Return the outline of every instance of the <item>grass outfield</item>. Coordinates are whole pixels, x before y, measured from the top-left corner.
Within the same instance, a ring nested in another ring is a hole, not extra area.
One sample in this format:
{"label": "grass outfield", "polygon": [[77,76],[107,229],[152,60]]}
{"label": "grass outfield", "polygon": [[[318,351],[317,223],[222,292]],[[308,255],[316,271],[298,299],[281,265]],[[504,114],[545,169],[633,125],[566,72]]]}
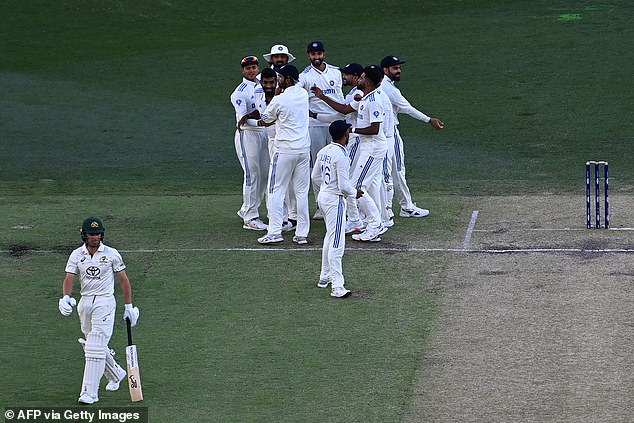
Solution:
{"label": "grass outfield", "polygon": [[[439,309],[438,296],[453,258],[447,255],[350,250],[344,257],[344,272],[354,297],[338,303],[313,286],[318,276],[323,226],[315,222],[311,231],[313,251],[277,252],[257,246],[255,233],[242,230],[235,212],[240,206],[241,172],[233,147],[233,113],[228,97],[240,80],[238,60],[245,54],[263,55],[276,42],[288,45],[300,68],[308,63],[303,53],[307,42],[318,38],[326,44],[328,62],[339,66],[352,61],[369,64],[392,52],[405,60],[401,90],[416,107],[445,121],[446,129],[439,133],[406,116],[399,127],[405,140],[408,180],[418,204],[432,209],[432,215],[422,221],[399,219],[379,247],[461,247],[474,197],[535,193],[579,195],[580,226],[583,222],[583,164],[592,158],[610,161],[613,197],[631,194],[634,187],[631,75],[634,7],[625,0],[594,2],[480,0],[400,2],[369,7],[345,6],[333,1],[319,2],[326,15],[309,1],[292,8],[279,1],[259,7],[243,2],[189,1],[154,2],[143,0],[132,3],[120,1],[12,2],[2,5],[0,60],[0,285],[5,292],[0,395],[0,405],[74,406],[81,381],[83,357],[75,340],[80,334],[77,320],[61,318],[56,305],[68,252],[79,244],[77,229],[86,215],[103,216],[108,243],[124,252],[141,317],[136,333],[145,396],[152,422],[191,421],[381,422],[406,420],[413,413],[417,379]],[[102,388],[100,406],[130,405],[127,392],[107,393]],[[125,330],[118,321],[112,343],[122,360]],[[634,226],[616,216],[613,224]]]}

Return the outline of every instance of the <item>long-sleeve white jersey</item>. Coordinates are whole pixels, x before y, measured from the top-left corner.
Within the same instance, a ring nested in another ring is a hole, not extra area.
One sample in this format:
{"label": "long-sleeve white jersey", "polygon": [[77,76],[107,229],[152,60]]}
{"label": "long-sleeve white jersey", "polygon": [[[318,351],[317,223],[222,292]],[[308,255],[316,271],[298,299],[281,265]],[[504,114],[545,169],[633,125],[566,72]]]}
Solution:
{"label": "long-sleeve white jersey", "polygon": [[396,87],[394,82],[385,74],[381,86],[382,88],[388,96],[392,104],[394,121],[394,125],[399,125],[398,114],[400,113],[407,114],[414,118],[428,123],[431,118],[411,105],[409,101],[402,95],[400,90]]}
{"label": "long-sleeve white jersey", "polygon": [[93,295],[112,295],[114,292],[114,274],[126,269],[126,267],[118,251],[101,243],[96,253],[91,256],[85,244],[73,251],[68,260],[65,270],[67,273],[79,275],[81,288],[80,292],[82,296]]}
{"label": "long-sleeve white jersey", "polygon": [[[320,88],[324,94],[339,103],[343,103],[344,98],[342,88],[342,76],[340,70],[336,67],[326,64],[326,68],[323,72],[311,65],[308,66],[299,76],[299,81],[298,85],[305,89],[309,95],[309,104],[310,110],[316,113],[332,114],[334,111],[322,100],[316,97],[311,91],[311,87],[316,86]],[[329,125],[316,119],[310,118],[310,126],[327,126]],[[338,119],[343,119],[343,116],[339,114]]]}
{"label": "long-sleeve white jersey", "polygon": [[352,185],[350,181],[350,163],[346,149],[342,145],[332,142],[320,150],[311,176],[314,183],[320,185],[320,192],[327,192],[335,195],[350,196],[356,196],[357,191]]}
{"label": "long-sleeve white jersey", "polygon": [[308,130],[309,109],[308,106],[308,93],[296,84],[285,89],[281,94],[274,96],[261,117],[261,120],[267,123],[275,121],[275,134],[274,149],[279,152],[290,153],[305,152],[310,149],[310,140]]}

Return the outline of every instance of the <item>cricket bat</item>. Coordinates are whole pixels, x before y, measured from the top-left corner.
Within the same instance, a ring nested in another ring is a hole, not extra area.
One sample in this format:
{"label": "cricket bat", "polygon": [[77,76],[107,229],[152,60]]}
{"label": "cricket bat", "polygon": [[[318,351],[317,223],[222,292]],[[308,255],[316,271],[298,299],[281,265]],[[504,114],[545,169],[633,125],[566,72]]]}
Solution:
{"label": "cricket bat", "polygon": [[134,345],[132,341],[131,324],[129,318],[126,318],[126,322],[128,339],[128,345],[126,348],[127,373],[130,395],[132,402],[142,401],[143,397],[138,360],[136,345]]}

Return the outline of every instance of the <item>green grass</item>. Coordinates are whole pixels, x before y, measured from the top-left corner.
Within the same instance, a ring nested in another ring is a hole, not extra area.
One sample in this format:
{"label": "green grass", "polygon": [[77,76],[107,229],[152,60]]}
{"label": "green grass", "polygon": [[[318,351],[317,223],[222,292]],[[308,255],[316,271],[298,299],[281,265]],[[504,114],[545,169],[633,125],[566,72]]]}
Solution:
{"label": "green grass", "polygon": [[[5,2],[0,8],[0,111],[0,283],[5,293],[0,405],[74,405],[81,377],[82,355],[74,340],[80,334],[77,320],[61,318],[56,307],[67,254],[80,243],[76,230],[88,214],[104,217],[108,243],[124,251],[141,316],[137,334],[146,399],[152,421],[194,421],[377,421],[403,421],[411,410],[416,379],[438,308],[435,287],[440,286],[450,262],[446,256],[347,251],[343,270],[355,295],[349,302],[335,302],[315,287],[320,261],[320,251],[298,252],[223,251],[227,248],[258,248],[254,233],[241,230],[235,212],[240,206],[241,173],[233,145],[233,113],[228,98],[240,79],[238,61],[243,55],[268,53],[271,45],[282,42],[297,56],[298,67],[306,66],[305,45],[315,38],[325,43],[330,64],[377,63],[387,53],[406,59],[400,88],[416,107],[445,121],[446,129],[440,133],[404,115],[399,129],[405,139],[408,180],[417,201],[434,212],[423,222],[400,219],[382,245],[400,247],[427,245],[460,246],[470,211],[463,205],[463,196],[583,192],[583,163],[591,158],[610,160],[613,194],[630,193],[634,186],[631,74],[634,8],[624,0],[596,2],[468,0],[382,3],[344,6],[337,2],[255,3],[206,1]],[[101,396],[103,405],[129,405],[125,391]],[[112,344],[121,352],[125,332],[118,321]],[[319,247],[324,227],[314,224],[310,235]],[[561,21],[562,14],[578,14],[581,20]],[[170,250],[152,253],[134,252],[139,249]],[[204,248],[198,252],[171,251]]]}

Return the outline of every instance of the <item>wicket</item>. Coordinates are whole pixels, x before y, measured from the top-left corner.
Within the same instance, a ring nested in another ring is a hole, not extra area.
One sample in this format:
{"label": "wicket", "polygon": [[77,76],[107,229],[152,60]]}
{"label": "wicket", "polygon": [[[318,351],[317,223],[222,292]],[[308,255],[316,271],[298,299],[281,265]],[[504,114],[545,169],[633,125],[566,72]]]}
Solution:
{"label": "wicket", "polygon": [[589,230],[592,226],[591,219],[591,165],[594,164],[595,205],[595,228],[601,228],[601,219],[600,215],[601,211],[600,190],[600,165],[604,165],[604,184],[605,198],[604,203],[605,223],[604,225],[605,229],[609,229],[609,170],[607,161],[586,161],[586,226]]}

